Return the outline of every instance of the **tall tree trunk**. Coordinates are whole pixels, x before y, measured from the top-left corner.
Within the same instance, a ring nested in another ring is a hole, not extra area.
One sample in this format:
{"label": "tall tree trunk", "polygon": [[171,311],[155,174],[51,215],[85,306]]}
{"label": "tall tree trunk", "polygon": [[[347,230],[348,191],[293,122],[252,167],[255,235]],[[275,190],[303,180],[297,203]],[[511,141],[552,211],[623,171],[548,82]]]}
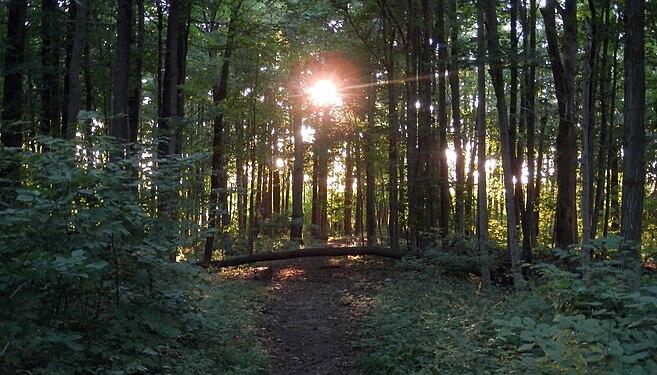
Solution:
{"label": "tall tree trunk", "polygon": [[366,182],[366,223],[367,245],[373,247],[376,243],[376,219],[375,212],[376,208],[375,191],[375,175],[374,164],[373,135],[375,120],[375,106],[376,100],[374,87],[372,86],[368,89],[367,106],[367,127],[364,133],[364,147]]}
{"label": "tall tree trunk", "polygon": [[545,7],[541,8],[545,24],[545,29],[551,66],[559,108],[559,126],[557,135],[555,160],[557,180],[557,197],[554,236],[555,247],[564,249],[577,242],[577,220],[575,199],[576,191],[576,163],[572,162],[577,158],[575,123],[575,77],[577,38],[576,0],[566,0],[562,11],[563,35],[563,54],[559,52],[559,44],[555,16],[557,1],[553,0],[547,0]]}
{"label": "tall tree trunk", "polygon": [[438,47],[438,125],[439,135],[438,144],[439,148],[438,153],[438,162],[440,198],[440,205],[438,223],[441,238],[445,239],[449,233],[450,200],[449,181],[449,174],[447,158],[448,143],[447,138],[447,130],[448,126],[447,121],[446,90],[446,77],[447,71],[446,67],[447,53],[445,30],[445,11],[444,6],[445,0],[437,0],[436,23],[436,40]]}
{"label": "tall tree trunk", "polygon": [[[76,136],[77,126],[77,119],[80,106],[80,72],[82,64],[82,56],[85,43],[87,17],[89,10],[89,2],[86,0],[78,3],[76,10],[75,28],[71,53],[68,69],[68,76],[67,119],[65,135],[66,139],[72,139]],[[117,60],[117,71],[119,62]],[[120,16],[118,22],[121,23]]]}
{"label": "tall tree trunk", "polygon": [[611,125],[613,118],[613,114],[611,110],[614,106],[610,99],[615,96],[613,92],[614,88],[611,86],[612,78],[616,76],[616,60],[620,38],[615,38],[613,49],[613,69],[610,69],[609,43],[610,41],[609,31],[611,27],[610,19],[611,9],[607,0],[602,5],[603,8],[604,20],[598,31],[602,38],[602,48],[600,65],[600,89],[599,93],[600,113],[600,131],[596,175],[596,186],[593,212],[591,222],[591,234],[592,238],[596,238],[598,231],[600,217],[604,209],[605,186],[607,180],[605,176],[607,169],[609,152],[611,144],[613,132]]}
{"label": "tall tree trunk", "polygon": [[593,91],[592,74],[595,52],[595,47],[593,37],[593,32],[590,20],[586,19],[586,39],[584,48],[582,94],[582,133],[583,137],[582,144],[581,166],[582,182],[581,211],[582,209],[582,250],[583,264],[585,268],[590,267],[591,255],[591,250],[589,246],[591,238],[591,218],[592,214],[591,201],[592,192],[591,177],[592,157],[590,140],[592,136],[593,127]]}
{"label": "tall tree trunk", "polygon": [[364,183],[363,174],[363,162],[362,141],[355,145],[356,151],[356,170],[357,182],[356,201],[355,224],[354,230],[356,234],[359,238],[359,243],[364,244],[363,207],[364,207],[363,188]]}
{"label": "tall tree trunk", "polygon": [[23,86],[25,51],[26,16],[27,6],[26,0],[10,0],[8,4],[7,25],[7,43],[5,51],[5,61],[3,83],[2,119],[0,141],[5,147],[21,147],[23,142],[23,130],[20,122],[23,112]]}
{"label": "tall tree trunk", "polygon": [[[131,17],[132,13],[132,0],[118,0],[117,35],[116,60],[113,93],[113,104],[112,108],[113,116],[110,128],[110,135],[116,138],[121,145],[122,150],[117,153],[113,153],[113,159],[121,159],[125,157],[125,143],[130,139],[130,123],[128,117],[128,104],[130,53],[130,42],[132,23]],[[83,13],[78,8],[78,14]],[[74,113],[69,110],[69,114]]]}
{"label": "tall tree trunk", "polygon": [[327,181],[328,177],[329,145],[329,139],[328,134],[331,122],[330,117],[330,107],[325,107],[322,112],[321,117],[322,126],[315,131],[315,140],[318,160],[317,183],[318,192],[317,199],[318,206],[317,219],[317,238],[323,240],[328,240],[328,185]]}
{"label": "tall tree trunk", "polygon": [[41,48],[42,70],[43,77],[41,93],[41,108],[40,133],[46,135],[53,134],[54,131],[60,127],[59,116],[59,54],[59,36],[56,31],[56,15],[58,11],[58,5],[56,0],[42,0],[41,5],[42,16],[41,31]]}
{"label": "tall tree trunk", "polygon": [[353,235],[352,216],[353,188],[353,169],[352,142],[349,138],[346,143],[345,170],[345,184],[344,207],[344,235],[349,236]]}
{"label": "tall tree trunk", "polygon": [[525,218],[522,223],[523,229],[522,260],[526,262],[531,263],[533,259],[532,249],[536,242],[535,219],[535,192],[536,170],[535,162],[536,158],[535,153],[535,123],[536,115],[535,111],[536,85],[536,64],[533,59],[536,53],[536,13],[537,11],[536,0],[531,0],[529,4],[529,14],[527,14],[526,6],[524,7],[523,28],[525,35],[523,39],[523,46],[524,54],[530,62],[525,71],[525,77],[524,92],[522,98],[522,116],[525,120],[526,124],[527,142],[527,187],[525,209]]}
{"label": "tall tree trunk", "polygon": [[[223,251],[228,251],[230,247],[230,235],[227,231],[230,225],[230,213],[228,207],[227,179],[224,134],[226,130],[224,126],[224,111],[219,110],[213,121],[212,166],[210,177],[211,192],[210,201],[212,205],[209,211],[208,229],[218,228],[222,242],[221,246]],[[242,2],[239,0],[231,10],[231,14],[228,26],[227,36],[220,73],[219,81],[213,85],[212,91],[213,99],[213,105],[219,109],[227,97],[230,66],[234,47],[234,42],[237,18]],[[214,248],[214,235],[209,235],[206,239],[204,257],[204,262],[208,264],[212,259]],[[217,23],[213,21],[209,32],[217,31]],[[216,51],[211,50],[209,54],[211,59],[216,58]]]}
{"label": "tall tree trunk", "polygon": [[187,31],[187,21],[191,0],[170,0],[167,32],[164,73],[162,79],[162,100],[161,111],[158,123],[160,138],[158,142],[158,153],[162,158],[175,152],[178,145],[178,131],[181,114],[180,95],[182,89],[181,84],[184,80],[184,72],[180,69],[184,66]]}
{"label": "tall tree trunk", "polygon": [[488,0],[488,5],[486,15],[488,34],[488,48],[491,61],[490,66],[490,74],[497,101],[498,118],[499,122],[505,196],[507,220],[507,243],[511,257],[514,288],[519,289],[524,288],[525,282],[520,267],[520,259],[514,191],[513,176],[513,168],[511,155],[512,151],[509,136],[508,116],[504,88],[504,82],[501,59],[502,55],[497,28],[497,18],[494,0]]}
{"label": "tall tree trunk", "polygon": [[624,104],[623,177],[621,232],[623,238],[622,257],[626,264],[635,271],[635,276],[628,280],[630,287],[639,285],[640,279],[641,245],[642,229],[643,204],[645,193],[645,176],[646,172],[645,157],[645,144],[646,140],[645,123],[645,95],[644,34],[645,0],[626,0],[624,16],[625,44],[624,52],[625,86]]}
{"label": "tall tree trunk", "polygon": [[399,235],[399,203],[398,199],[399,195],[398,180],[398,145],[399,119],[397,107],[397,99],[396,66],[394,58],[394,54],[395,34],[391,19],[391,15],[384,17],[384,32],[386,40],[385,53],[385,65],[388,82],[388,122],[389,128],[388,141],[388,199],[389,205],[388,226],[389,240],[391,248],[395,249],[399,249],[400,244]]}
{"label": "tall tree trunk", "polygon": [[[485,45],[484,20],[485,9],[486,3],[481,0],[477,1],[477,37],[478,49],[477,76],[477,116],[476,121],[478,170],[477,191],[477,237],[479,250],[481,258],[485,258],[489,256],[488,246],[488,241],[489,237],[488,230],[487,188],[486,167],[486,108],[485,59],[486,49]],[[489,267],[484,263],[481,268],[482,280],[483,287],[489,287],[491,282]]]}
{"label": "tall tree trunk", "polygon": [[451,51],[451,61],[449,71],[449,77],[451,92],[452,118],[454,133],[454,146],[456,154],[456,159],[455,203],[456,213],[455,211],[454,226],[455,232],[459,235],[464,235],[465,175],[465,156],[463,152],[463,135],[461,119],[460,98],[459,59],[458,41],[459,27],[457,12],[457,0],[450,0],[450,11],[451,35],[450,37],[452,46]]}
{"label": "tall tree trunk", "polygon": [[417,99],[417,78],[418,56],[419,36],[418,26],[416,20],[417,10],[414,0],[407,0],[407,10],[409,14],[407,27],[406,60],[406,81],[405,85],[406,97],[406,112],[407,142],[406,146],[407,152],[407,171],[408,191],[407,193],[409,225],[408,245],[409,251],[413,252],[417,251],[419,237],[422,206],[418,195],[419,189],[417,181],[418,159],[418,124],[417,120],[418,116],[416,105]]}
{"label": "tall tree trunk", "polygon": [[144,4],[144,0],[136,0],[136,34],[132,33],[132,43],[137,47],[131,50],[131,67],[129,77],[130,77],[128,99],[128,118],[130,134],[129,135],[129,142],[133,143],[137,142],[139,131],[142,96],[142,72],[144,49],[145,36],[144,21],[145,13]]}
{"label": "tall tree trunk", "polygon": [[[3,71],[3,88],[2,107],[0,127],[0,144],[4,146],[19,149],[23,143],[23,128],[21,121],[23,114],[23,85],[25,50],[25,44],[27,0],[10,0],[8,4],[7,23],[7,37],[5,51],[5,63]],[[5,161],[5,166],[0,169],[0,203],[12,203],[16,194],[16,188],[20,183],[20,163],[18,159],[13,157]]]}
{"label": "tall tree trunk", "polygon": [[303,195],[304,161],[304,151],[302,131],[302,89],[298,83],[300,79],[301,67],[296,64],[292,69],[290,82],[292,82],[291,95],[291,103],[292,131],[294,139],[294,161],[292,175],[292,209],[290,233],[290,240],[302,243],[303,223]]}

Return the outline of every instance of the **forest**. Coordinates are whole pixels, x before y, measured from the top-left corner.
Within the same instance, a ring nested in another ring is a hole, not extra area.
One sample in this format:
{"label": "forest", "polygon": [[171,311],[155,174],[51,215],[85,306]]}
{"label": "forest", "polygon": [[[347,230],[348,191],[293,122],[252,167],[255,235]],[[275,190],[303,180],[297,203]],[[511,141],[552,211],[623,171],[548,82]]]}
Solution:
{"label": "forest", "polygon": [[657,22],[657,2],[642,0],[355,0],[4,0],[0,5],[0,374],[657,374]]}

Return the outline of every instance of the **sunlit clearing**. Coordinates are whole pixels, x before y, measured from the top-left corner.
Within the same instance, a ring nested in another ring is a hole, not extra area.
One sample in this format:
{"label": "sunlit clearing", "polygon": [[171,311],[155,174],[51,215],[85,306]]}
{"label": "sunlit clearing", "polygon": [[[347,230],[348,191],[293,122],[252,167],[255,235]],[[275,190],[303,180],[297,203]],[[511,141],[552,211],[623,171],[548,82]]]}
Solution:
{"label": "sunlit clearing", "polygon": [[333,82],[329,80],[320,80],[312,87],[307,90],[310,95],[310,99],[313,104],[319,106],[338,106],[342,105],[343,101],[342,97],[339,94],[337,88]]}
{"label": "sunlit clearing", "polygon": [[276,161],[276,167],[279,168],[283,168],[285,165],[285,161],[281,158],[277,158]]}

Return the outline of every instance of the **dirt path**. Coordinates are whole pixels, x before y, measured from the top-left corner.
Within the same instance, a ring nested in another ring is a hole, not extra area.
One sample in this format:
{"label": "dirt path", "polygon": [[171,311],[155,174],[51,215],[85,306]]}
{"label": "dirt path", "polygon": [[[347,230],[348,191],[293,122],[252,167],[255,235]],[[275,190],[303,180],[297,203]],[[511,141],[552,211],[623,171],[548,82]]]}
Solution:
{"label": "dirt path", "polygon": [[271,374],[278,375],[310,374],[321,375],[360,374],[354,364],[357,354],[358,337],[363,313],[368,307],[376,290],[386,278],[389,268],[378,262],[366,264],[362,261],[344,258],[305,258],[280,262],[265,272],[271,275],[271,281],[265,282],[269,292],[263,309],[264,317],[260,333],[264,348],[272,357]]}

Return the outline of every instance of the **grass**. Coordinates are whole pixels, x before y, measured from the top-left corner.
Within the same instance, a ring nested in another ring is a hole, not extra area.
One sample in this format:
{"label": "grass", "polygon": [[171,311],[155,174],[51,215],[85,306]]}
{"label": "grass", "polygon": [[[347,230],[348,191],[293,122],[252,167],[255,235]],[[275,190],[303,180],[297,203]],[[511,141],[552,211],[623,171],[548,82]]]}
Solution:
{"label": "grass", "polygon": [[654,279],[645,280],[641,290],[626,292],[621,282],[623,271],[610,264],[601,264],[591,272],[595,277],[587,282],[575,274],[550,266],[536,266],[537,279],[532,283],[532,291],[516,292],[497,287],[482,291],[476,278],[467,279],[444,275],[434,266],[419,267],[407,264],[391,279],[374,299],[374,307],[367,318],[359,364],[366,374],[646,374],[657,372],[657,290]]}

